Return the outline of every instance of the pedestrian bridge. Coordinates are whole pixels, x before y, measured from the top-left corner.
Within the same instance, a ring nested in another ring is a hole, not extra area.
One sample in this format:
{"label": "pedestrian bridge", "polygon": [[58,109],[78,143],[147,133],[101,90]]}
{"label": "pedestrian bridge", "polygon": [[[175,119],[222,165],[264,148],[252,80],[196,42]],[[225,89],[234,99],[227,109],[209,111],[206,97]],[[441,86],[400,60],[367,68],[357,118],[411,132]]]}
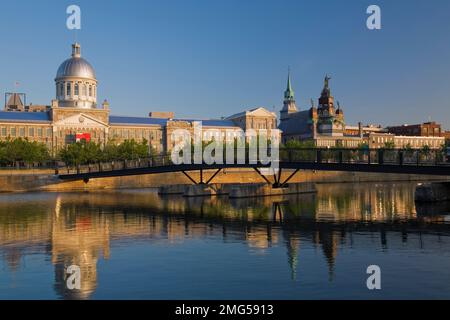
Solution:
{"label": "pedestrian bridge", "polygon": [[[58,167],[55,172],[61,180],[82,180],[88,183],[89,179],[175,172],[182,172],[195,184],[210,184],[222,169],[233,168],[251,168],[258,172],[265,181],[275,187],[283,187],[301,170],[363,172],[450,176],[450,164],[445,153],[440,150],[363,149],[324,149],[284,148],[279,150],[279,158],[278,163],[264,163],[256,159],[250,160],[247,149],[245,160],[240,163],[218,163],[210,164],[202,163],[174,164],[171,160],[171,155],[158,156],[145,159],[123,160],[100,162],[83,165]],[[269,175],[262,173],[266,169],[278,165],[279,169]],[[196,181],[189,173],[195,171],[200,173],[200,180]],[[282,170],[289,170],[290,174],[286,179],[282,179]],[[207,178],[204,174],[204,170],[215,170]]]}

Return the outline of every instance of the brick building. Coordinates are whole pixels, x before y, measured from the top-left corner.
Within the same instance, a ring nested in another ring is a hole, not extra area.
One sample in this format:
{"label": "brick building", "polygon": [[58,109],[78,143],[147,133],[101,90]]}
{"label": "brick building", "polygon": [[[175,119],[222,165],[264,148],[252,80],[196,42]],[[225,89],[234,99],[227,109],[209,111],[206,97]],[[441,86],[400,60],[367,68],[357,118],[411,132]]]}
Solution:
{"label": "brick building", "polygon": [[420,124],[409,125],[405,124],[406,125],[387,127],[389,133],[401,136],[424,136],[431,137],[429,136],[437,137],[441,137],[443,132],[442,133],[441,125],[433,121],[434,122],[427,122]]}

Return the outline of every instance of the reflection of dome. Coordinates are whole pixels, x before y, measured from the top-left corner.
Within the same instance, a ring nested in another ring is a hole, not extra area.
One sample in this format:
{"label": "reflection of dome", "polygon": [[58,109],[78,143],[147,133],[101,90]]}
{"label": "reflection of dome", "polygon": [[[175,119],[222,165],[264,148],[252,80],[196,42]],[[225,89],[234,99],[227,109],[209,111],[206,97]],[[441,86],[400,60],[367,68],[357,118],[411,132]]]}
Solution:
{"label": "reflection of dome", "polygon": [[80,57],[73,57],[66,60],[62,63],[58,69],[57,73],[56,78],[71,77],[77,77],[95,79],[96,77],[95,72],[93,68],[88,61]]}

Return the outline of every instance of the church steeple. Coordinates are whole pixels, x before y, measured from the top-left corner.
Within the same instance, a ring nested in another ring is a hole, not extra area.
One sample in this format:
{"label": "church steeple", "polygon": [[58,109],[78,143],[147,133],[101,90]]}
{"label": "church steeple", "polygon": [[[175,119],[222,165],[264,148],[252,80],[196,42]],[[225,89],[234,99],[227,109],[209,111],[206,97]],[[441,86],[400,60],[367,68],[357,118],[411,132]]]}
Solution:
{"label": "church steeple", "polygon": [[298,112],[295,101],[294,92],[292,88],[290,72],[290,68],[288,71],[287,87],[284,93],[284,101],[282,110],[280,112],[280,119],[281,121],[285,120],[289,118],[289,114]]}
{"label": "church steeple", "polygon": [[286,100],[290,100],[294,101],[294,91],[293,91],[291,83],[290,70],[288,70],[288,77],[287,84],[287,88],[284,94]]}

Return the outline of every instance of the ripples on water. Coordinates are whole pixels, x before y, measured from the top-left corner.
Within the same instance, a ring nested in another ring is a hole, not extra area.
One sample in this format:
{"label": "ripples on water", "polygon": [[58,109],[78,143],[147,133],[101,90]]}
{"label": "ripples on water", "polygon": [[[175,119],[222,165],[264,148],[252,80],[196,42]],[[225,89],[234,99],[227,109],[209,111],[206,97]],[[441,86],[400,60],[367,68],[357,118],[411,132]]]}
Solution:
{"label": "ripples on water", "polygon": [[[414,298],[450,298],[450,227],[449,220],[450,204],[443,203],[436,206],[416,206],[413,197],[415,185],[410,183],[386,184],[340,184],[318,185],[318,194],[234,200],[225,197],[205,198],[159,197],[154,190],[134,190],[81,193],[37,193],[0,195],[0,299],[30,298],[99,299],[313,299],[339,298],[343,299]],[[374,263],[382,268],[382,291],[369,291],[366,287],[366,267]],[[81,267],[81,290],[67,290],[65,283],[65,269],[74,264]]]}

